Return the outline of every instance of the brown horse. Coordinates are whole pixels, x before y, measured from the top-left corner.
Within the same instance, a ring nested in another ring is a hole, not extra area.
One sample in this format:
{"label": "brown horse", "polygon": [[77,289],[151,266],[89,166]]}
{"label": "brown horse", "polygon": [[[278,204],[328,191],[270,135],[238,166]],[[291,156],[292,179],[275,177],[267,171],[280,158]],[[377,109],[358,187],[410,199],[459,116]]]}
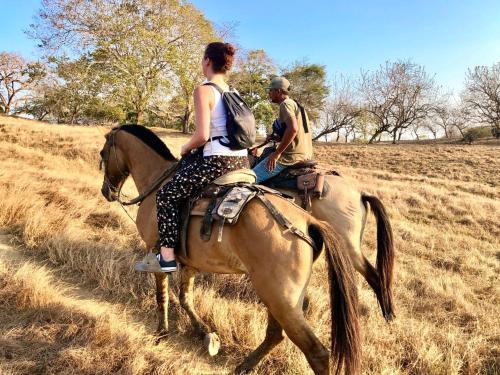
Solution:
{"label": "brown horse", "polygon": [[[352,182],[343,177],[335,175],[328,175],[324,178],[329,188],[321,200],[316,198],[312,200],[312,215],[319,220],[325,221],[331,225],[343,239],[350,258],[355,268],[366,280],[375,292],[384,317],[388,322],[395,317],[392,290],[394,259],[394,253],[393,236],[390,221],[383,204],[377,197],[364,192],[360,192],[354,188]],[[361,244],[369,206],[377,221],[377,245],[376,268],[373,267],[361,251]],[[296,191],[284,189],[279,190],[295,197],[297,202],[300,199]],[[255,161],[253,157],[249,155],[250,163]]]}
{"label": "brown horse", "polygon": [[[206,243],[199,237],[201,218],[193,217],[189,224],[188,257],[178,257],[182,264],[180,301],[190,318],[197,332],[205,339],[211,354],[215,354],[219,348],[218,338],[198,316],[193,307],[193,292],[194,276],[197,271],[221,273],[246,273],[260,298],[268,310],[268,325],[265,340],[236,369],[237,373],[249,371],[274,347],[284,339],[283,331],[304,353],[315,374],[329,374],[329,354],[310,328],[303,315],[304,294],[311,274],[313,262],[323,246],[326,250],[329,273],[332,322],[331,330],[332,338],[331,354],[335,373],[340,373],[343,367],[346,373],[355,373],[359,365],[359,330],[357,310],[357,293],[352,266],[349,259],[337,245],[342,241],[328,224],[319,221],[292,203],[275,195],[265,195],[301,231],[308,234],[314,241],[315,247],[281,227],[262,203],[257,198],[248,203],[236,225],[225,227],[222,242],[217,242],[216,236]],[[106,142],[101,152],[102,161],[105,167],[104,180],[102,192],[108,201],[114,201],[127,176],[131,175],[140,194],[146,192],[158,176],[177,162],[163,142],[148,129],[133,125],[128,125],[114,129],[106,135]],[[142,202],[139,208],[136,221],[139,232],[148,248],[152,248],[158,240],[155,195],[153,191]],[[157,285],[157,300],[159,308],[159,334],[167,334],[168,284],[166,274],[155,274]]]}

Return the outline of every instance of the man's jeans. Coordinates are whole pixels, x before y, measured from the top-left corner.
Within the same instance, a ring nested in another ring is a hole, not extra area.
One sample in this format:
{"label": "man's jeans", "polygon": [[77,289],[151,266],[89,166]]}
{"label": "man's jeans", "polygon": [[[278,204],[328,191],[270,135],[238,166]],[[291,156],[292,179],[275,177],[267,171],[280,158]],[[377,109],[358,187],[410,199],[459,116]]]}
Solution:
{"label": "man's jeans", "polygon": [[287,166],[279,163],[277,162],[274,170],[270,171],[267,168],[267,164],[269,157],[264,158],[259,164],[254,167],[253,170],[256,173],[257,177],[257,183],[261,183],[277,175],[285,169],[287,168]]}

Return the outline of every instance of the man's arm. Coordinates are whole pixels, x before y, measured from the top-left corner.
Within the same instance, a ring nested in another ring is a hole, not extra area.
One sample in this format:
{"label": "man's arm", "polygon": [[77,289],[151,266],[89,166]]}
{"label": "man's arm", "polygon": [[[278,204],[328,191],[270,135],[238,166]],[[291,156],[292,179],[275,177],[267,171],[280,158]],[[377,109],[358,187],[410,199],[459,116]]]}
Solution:
{"label": "man's arm", "polygon": [[289,117],[286,122],[286,128],[284,134],[280,143],[276,151],[280,156],[284,151],[291,143],[296,136],[298,132],[298,122],[294,115],[293,117]]}
{"label": "man's arm", "polygon": [[280,143],[276,151],[270,154],[267,164],[268,171],[272,171],[276,167],[276,163],[281,156],[284,151],[291,143],[296,136],[298,132],[298,122],[295,115],[289,115],[285,121],[286,127],[284,134]]}

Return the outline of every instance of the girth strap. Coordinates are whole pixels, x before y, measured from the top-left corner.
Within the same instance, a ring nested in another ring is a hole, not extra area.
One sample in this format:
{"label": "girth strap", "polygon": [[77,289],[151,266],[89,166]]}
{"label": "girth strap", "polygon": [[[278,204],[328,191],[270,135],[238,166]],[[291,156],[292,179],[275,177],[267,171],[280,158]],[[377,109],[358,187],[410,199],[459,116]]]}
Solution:
{"label": "girth strap", "polygon": [[217,198],[213,197],[207,207],[206,210],[205,214],[203,218],[201,227],[200,228],[200,232],[201,238],[205,241],[209,241],[211,236],[212,230],[212,224],[214,219],[212,213],[213,210],[217,204]]}
{"label": "girth strap", "polygon": [[312,238],[293,225],[274,205],[271,201],[266,198],[264,194],[258,194],[256,195],[267,208],[279,224],[287,228],[291,232],[312,246],[315,251],[319,250],[316,246]]}

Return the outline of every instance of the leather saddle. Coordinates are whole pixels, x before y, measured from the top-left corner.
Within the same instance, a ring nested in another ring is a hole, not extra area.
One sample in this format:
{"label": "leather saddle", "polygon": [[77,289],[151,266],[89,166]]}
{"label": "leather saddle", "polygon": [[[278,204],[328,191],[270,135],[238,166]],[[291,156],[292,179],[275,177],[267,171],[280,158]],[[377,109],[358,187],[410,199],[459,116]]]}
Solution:
{"label": "leather saddle", "polygon": [[340,175],[337,171],[329,169],[313,160],[304,160],[288,167],[278,175],[265,182],[265,185],[275,189],[284,189],[297,190],[301,199],[301,207],[310,212],[312,207],[311,203],[313,198],[321,199],[325,195],[329,188],[328,184],[325,180],[325,175]]}
{"label": "leather saddle", "polygon": [[189,223],[191,216],[197,216],[202,217],[202,224],[200,230],[200,236],[205,241],[211,240],[213,224],[218,222],[217,241],[221,243],[224,225],[228,224],[232,225],[237,222],[240,214],[245,206],[256,196],[268,207],[278,221],[287,222],[281,214],[272,208],[272,204],[264,197],[264,193],[269,193],[281,196],[286,199],[293,201],[293,198],[271,188],[261,185],[256,185],[256,175],[251,169],[239,169],[228,173],[216,179],[199,194],[195,197],[183,202],[181,206],[181,231],[179,245],[175,250],[177,255],[187,257],[188,254],[187,243]]}

